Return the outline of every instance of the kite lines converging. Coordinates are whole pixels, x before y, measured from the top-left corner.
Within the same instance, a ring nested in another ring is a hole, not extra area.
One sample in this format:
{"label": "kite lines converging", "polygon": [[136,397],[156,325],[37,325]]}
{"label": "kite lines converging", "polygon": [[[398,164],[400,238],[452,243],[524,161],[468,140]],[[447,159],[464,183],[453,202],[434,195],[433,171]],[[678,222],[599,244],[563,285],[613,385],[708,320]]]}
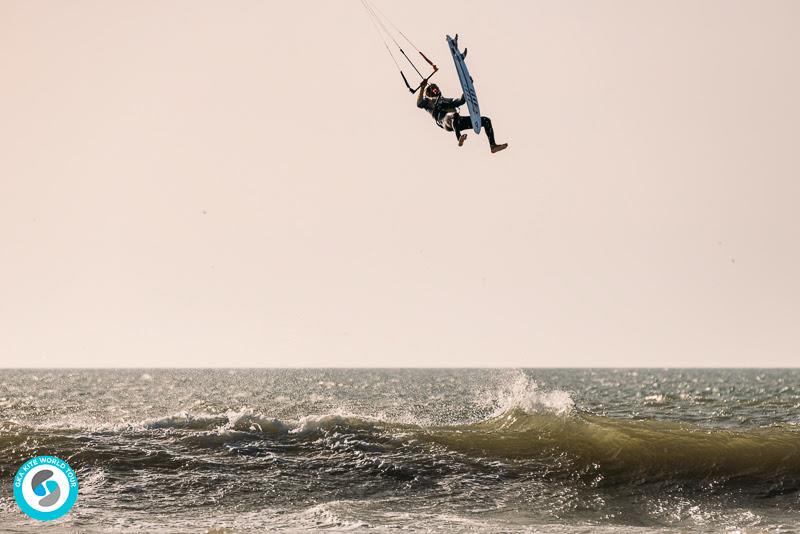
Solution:
{"label": "kite lines converging", "polygon": [[[383,42],[384,46],[401,75],[406,86],[411,93],[415,93],[421,87],[422,83],[427,81],[438,71],[438,67],[378,8],[369,0],[360,0],[365,9],[376,31]],[[410,84],[389,44],[390,40],[405,59],[412,67],[422,80],[414,89]],[[420,56],[432,67],[433,71],[427,77],[423,75],[417,66],[406,53],[398,40],[398,37],[406,42],[419,53]],[[390,30],[390,26],[394,31]]]}

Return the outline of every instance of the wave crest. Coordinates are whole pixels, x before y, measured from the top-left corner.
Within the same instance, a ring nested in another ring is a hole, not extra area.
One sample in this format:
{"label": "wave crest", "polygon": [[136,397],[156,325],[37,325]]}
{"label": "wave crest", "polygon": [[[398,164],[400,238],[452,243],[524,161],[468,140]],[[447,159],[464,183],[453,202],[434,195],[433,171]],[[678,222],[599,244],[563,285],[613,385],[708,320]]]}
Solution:
{"label": "wave crest", "polygon": [[292,427],[277,419],[262,415],[250,409],[246,409],[238,411],[230,410],[222,414],[214,414],[204,413],[194,414],[184,411],[169,415],[164,417],[148,419],[135,426],[148,430],[171,429],[176,429],[225,432],[226,431],[235,431],[256,432],[277,434],[289,431]]}
{"label": "wave crest", "polygon": [[508,385],[500,388],[496,395],[496,409],[490,418],[495,418],[518,411],[522,411],[529,414],[546,413],[564,416],[574,414],[576,409],[574,400],[568,392],[556,389],[544,391],[540,389],[538,384],[523,372],[517,370]]}

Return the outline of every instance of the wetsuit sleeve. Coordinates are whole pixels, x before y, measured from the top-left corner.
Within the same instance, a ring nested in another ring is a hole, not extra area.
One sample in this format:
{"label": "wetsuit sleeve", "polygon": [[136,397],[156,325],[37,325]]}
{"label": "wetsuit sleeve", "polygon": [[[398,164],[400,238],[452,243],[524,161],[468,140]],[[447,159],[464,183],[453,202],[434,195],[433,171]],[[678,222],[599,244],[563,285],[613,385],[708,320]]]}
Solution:
{"label": "wetsuit sleeve", "polygon": [[424,108],[426,107],[425,103],[425,99],[424,95],[427,84],[423,79],[423,82],[421,83],[417,97],[417,108]]}
{"label": "wetsuit sleeve", "polygon": [[464,104],[464,100],[463,96],[458,100],[450,98],[439,98],[435,104],[434,109],[439,111],[448,112],[454,111],[459,106]]}

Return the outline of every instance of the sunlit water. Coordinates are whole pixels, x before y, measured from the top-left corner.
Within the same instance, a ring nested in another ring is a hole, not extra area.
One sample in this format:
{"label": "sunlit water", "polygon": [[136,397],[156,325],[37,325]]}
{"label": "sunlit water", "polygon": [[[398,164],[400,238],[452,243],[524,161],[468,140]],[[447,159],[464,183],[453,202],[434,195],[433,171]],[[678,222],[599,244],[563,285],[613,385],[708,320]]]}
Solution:
{"label": "sunlit water", "polygon": [[[12,532],[259,532],[272,529],[589,532],[800,531],[800,370],[302,370],[107,370],[103,371],[0,371],[0,530]],[[23,517],[13,500],[11,482],[18,467],[29,457],[47,454],[63,457],[77,470],[81,487],[77,504],[69,516],[47,525]]]}

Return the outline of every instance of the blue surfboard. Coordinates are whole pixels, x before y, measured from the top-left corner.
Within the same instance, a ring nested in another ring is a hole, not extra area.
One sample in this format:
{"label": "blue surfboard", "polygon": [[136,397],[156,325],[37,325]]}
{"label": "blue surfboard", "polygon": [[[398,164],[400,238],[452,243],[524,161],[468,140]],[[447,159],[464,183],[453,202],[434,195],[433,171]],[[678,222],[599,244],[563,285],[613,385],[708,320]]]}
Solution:
{"label": "blue surfboard", "polygon": [[472,78],[468,70],[465,62],[466,50],[462,53],[458,48],[458,34],[454,39],[447,35],[446,37],[453,59],[469,112],[473,128],[476,133],[480,133],[481,127],[481,119],[477,96],[474,87]]}

